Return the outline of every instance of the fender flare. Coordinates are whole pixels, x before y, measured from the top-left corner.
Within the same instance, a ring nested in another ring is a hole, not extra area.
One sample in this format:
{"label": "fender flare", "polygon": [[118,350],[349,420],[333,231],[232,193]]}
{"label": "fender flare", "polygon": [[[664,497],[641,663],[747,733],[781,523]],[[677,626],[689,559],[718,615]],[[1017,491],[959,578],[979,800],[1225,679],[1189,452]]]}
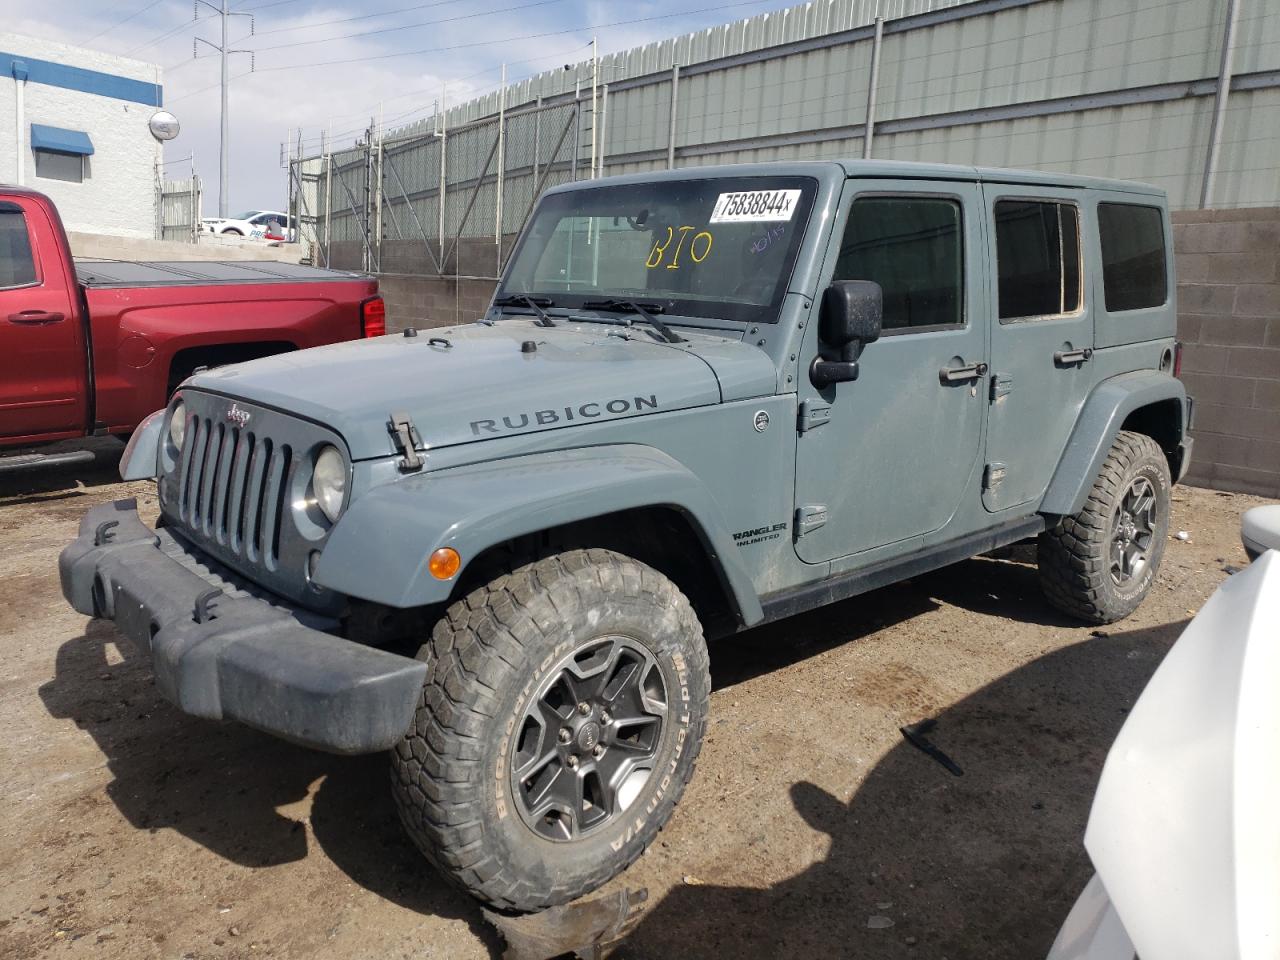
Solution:
{"label": "fender flare", "polygon": [[160,474],[159,457],[159,446],[166,421],[167,408],[161,408],[148,415],[135,429],[129,439],[119,462],[119,472],[122,480],[129,481],[157,478]]}
{"label": "fender flare", "polygon": [[1080,511],[1110,449],[1126,418],[1136,410],[1161,401],[1178,400],[1182,413],[1176,426],[1179,445],[1186,440],[1187,395],[1183,383],[1172,376],[1152,370],[1125,373],[1105,380],[1096,386],[1084,403],[1062,457],[1041,503],[1040,512],[1053,515],[1071,515]]}
{"label": "fender flare", "polygon": [[[764,618],[753,582],[738,559],[733,541],[718,506],[703,483],[687,467],[655,448],[626,444],[540,453],[426,473],[374,488],[354,500],[331,533],[312,577],[318,584],[351,596],[402,608],[447,601],[466,565],[490,547],[518,536],[636,508],[668,507],[684,515],[698,534],[739,620],[748,627]],[[428,556],[440,547],[453,547],[463,559],[463,569],[447,582],[434,579],[425,567]]]}

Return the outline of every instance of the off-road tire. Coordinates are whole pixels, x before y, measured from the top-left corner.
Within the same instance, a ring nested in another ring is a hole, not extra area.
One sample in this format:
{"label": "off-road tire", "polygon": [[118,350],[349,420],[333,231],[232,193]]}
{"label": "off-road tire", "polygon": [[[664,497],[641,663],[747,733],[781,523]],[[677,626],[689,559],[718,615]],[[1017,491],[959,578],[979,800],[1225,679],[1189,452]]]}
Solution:
{"label": "off-road tire", "polygon": [[[450,606],[417,656],[430,664],[412,728],[392,753],[393,791],[401,819],[415,844],[446,877],[495,909],[531,911],[568,902],[604,884],[638,858],[669,818],[693,771],[705,730],[710,688],[708,657],[700,624],[687,598],[663,574],[631,558],[603,549],[571,550],[535,561],[498,577]],[[601,635],[622,636],[642,644],[653,655],[666,685],[668,711],[657,742],[654,770],[630,806],[579,839],[551,840],[537,834],[518,809],[510,777],[513,734],[532,695],[559,657]]]}
{"label": "off-road tire", "polygon": [[[1168,463],[1159,445],[1147,435],[1124,431],[1118,434],[1080,513],[1059,517],[1038,538],[1038,564],[1041,587],[1049,602],[1065,613],[1093,624],[1114,623],[1136,610],[1154,582],[1167,541],[1170,510],[1171,479]],[[1126,494],[1143,477],[1154,492],[1154,531],[1144,568],[1128,582],[1117,583],[1111,573],[1112,531]]]}

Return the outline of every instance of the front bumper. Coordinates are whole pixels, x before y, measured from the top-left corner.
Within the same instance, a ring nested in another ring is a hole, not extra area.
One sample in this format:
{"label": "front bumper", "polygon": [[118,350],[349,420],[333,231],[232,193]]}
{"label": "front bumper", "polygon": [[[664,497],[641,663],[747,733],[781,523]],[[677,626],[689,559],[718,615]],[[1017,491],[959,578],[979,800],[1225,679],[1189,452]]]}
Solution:
{"label": "front bumper", "polygon": [[426,663],[348,641],[307,624],[307,613],[249,594],[215,572],[205,559],[165,530],[153,531],[138,518],[134,499],[97,506],[82,519],[79,535],[59,556],[59,570],[64,597],[82,614],[113,620],[119,630],[151,655],[159,692],[185,713],[203,718],[235,720],[303,745],[341,754],[372,753],[391,748],[410,726],[427,668]]}

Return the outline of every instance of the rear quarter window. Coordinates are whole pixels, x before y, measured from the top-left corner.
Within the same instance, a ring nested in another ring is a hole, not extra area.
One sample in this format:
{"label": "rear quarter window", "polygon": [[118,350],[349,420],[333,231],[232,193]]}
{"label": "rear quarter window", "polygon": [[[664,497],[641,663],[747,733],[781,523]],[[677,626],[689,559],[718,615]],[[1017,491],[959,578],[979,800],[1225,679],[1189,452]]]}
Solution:
{"label": "rear quarter window", "polygon": [[1112,313],[1162,306],[1168,299],[1167,254],[1162,210],[1158,207],[1123,203],[1100,203],[1098,207],[1099,231],[1103,268],[1105,310]]}

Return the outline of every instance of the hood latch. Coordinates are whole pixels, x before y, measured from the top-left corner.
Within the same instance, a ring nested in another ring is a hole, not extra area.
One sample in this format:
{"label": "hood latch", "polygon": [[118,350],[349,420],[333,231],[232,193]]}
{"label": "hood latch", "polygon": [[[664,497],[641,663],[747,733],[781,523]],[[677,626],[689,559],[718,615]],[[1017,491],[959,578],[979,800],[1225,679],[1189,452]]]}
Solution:
{"label": "hood latch", "polygon": [[422,469],[424,461],[415,448],[422,443],[421,438],[409,415],[404,412],[393,412],[386,426],[397,448],[403,455],[398,464],[399,469],[403,472],[414,472]]}

